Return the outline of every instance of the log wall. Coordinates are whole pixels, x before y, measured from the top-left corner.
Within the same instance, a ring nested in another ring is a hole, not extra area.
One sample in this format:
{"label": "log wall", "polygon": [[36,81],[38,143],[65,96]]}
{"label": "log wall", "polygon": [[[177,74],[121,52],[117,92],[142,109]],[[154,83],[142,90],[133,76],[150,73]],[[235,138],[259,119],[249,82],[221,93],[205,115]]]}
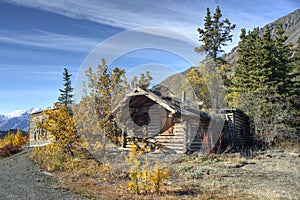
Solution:
{"label": "log wall", "polygon": [[202,147],[203,139],[207,133],[207,129],[209,124],[209,119],[200,117],[202,118],[190,118],[188,121],[188,130],[186,134],[187,134],[187,153],[192,153],[198,151],[200,151]]}
{"label": "log wall", "polygon": [[237,109],[233,109],[231,110],[227,110],[225,116],[226,121],[225,128],[223,132],[222,145],[222,147],[226,148],[226,146],[230,146],[229,145],[237,147],[249,146],[253,144],[254,140],[253,136],[250,132],[250,126],[249,117],[246,115],[241,111]]}

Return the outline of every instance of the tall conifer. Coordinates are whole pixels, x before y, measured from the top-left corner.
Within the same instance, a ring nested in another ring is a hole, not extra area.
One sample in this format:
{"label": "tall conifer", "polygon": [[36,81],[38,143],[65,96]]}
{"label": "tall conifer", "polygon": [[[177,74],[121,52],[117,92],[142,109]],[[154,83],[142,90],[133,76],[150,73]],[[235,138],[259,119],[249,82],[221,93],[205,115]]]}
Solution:
{"label": "tall conifer", "polygon": [[286,44],[286,36],[283,35],[282,29],[278,26],[274,37],[272,38],[268,27],[265,28],[264,33],[260,36],[258,27],[248,33],[243,29],[240,38],[238,49],[238,64],[235,70],[235,74],[233,80],[232,95],[234,100],[232,105],[243,109],[254,119],[255,131],[260,138],[269,144],[273,143],[276,138],[290,136],[290,130],[287,125],[289,124],[290,116],[294,109],[291,103],[291,97],[295,92],[295,83],[292,78],[292,74],[294,63],[292,56],[293,52],[290,44]]}
{"label": "tall conifer", "polygon": [[63,84],[64,88],[63,89],[59,89],[60,93],[60,95],[58,99],[58,103],[61,105],[64,105],[68,107],[69,108],[71,108],[73,101],[73,93],[72,95],[73,89],[71,85],[71,78],[72,74],[70,74],[66,68],[64,68],[63,77]]}
{"label": "tall conifer", "polygon": [[211,56],[216,65],[217,62],[218,54],[223,52],[222,47],[228,45],[226,44],[228,41],[232,41],[232,35],[230,35],[230,32],[235,28],[235,24],[231,24],[231,22],[226,18],[225,20],[221,20],[222,16],[219,6],[217,6],[215,12],[212,17],[209,8],[207,8],[204,26],[204,28],[198,28],[197,30],[199,34],[199,41],[204,43],[200,47],[196,48],[195,47],[195,51],[200,52],[207,52],[209,56]]}

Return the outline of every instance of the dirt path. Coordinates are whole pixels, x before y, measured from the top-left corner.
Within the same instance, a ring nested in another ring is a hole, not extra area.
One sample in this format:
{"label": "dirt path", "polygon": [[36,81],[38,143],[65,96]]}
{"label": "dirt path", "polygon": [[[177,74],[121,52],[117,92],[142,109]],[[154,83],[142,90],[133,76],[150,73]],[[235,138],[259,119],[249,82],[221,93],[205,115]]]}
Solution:
{"label": "dirt path", "polygon": [[59,189],[59,185],[52,176],[41,171],[33,164],[29,157],[31,150],[27,149],[8,158],[0,159],[0,200],[16,200],[14,199],[23,200],[41,200],[39,199],[48,200],[53,199],[57,200],[62,199],[66,200],[87,199],[85,198],[66,190]]}

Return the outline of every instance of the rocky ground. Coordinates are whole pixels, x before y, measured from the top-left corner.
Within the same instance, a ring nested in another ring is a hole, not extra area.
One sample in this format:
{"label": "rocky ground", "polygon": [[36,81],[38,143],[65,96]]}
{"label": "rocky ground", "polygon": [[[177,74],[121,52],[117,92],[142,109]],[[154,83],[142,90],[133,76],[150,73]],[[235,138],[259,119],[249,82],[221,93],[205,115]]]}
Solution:
{"label": "rocky ground", "polygon": [[0,199],[3,200],[28,200],[41,200],[39,199],[48,200],[57,200],[62,199],[66,200],[68,199],[72,200],[81,199],[86,199],[78,195],[70,192],[70,191],[61,189],[57,181],[53,178],[52,174],[39,170],[35,165],[29,158],[31,151],[32,150],[26,149],[21,152],[10,157],[2,159],[0,159]]}
{"label": "rocky ground", "polygon": [[112,171],[110,175],[105,175],[101,173],[94,173],[90,170],[85,172],[84,169],[72,173],[64,172],[57,172],[53,174],[43,171],[36,167],[29,158],[31,150],[27,149],[17,154],[5,159],[0,159],[0,199],[75,199],[87,199],[79,194],[86,196],[90,199],[182,199],[273,199],[300,199],[300,148],[295,149],[297,150],[289,151],[278,149],[269,150],[264,152],[255,152],[253,156],[249,157],[242,157],[238,153],[230,154],[213,155],[207,158],[199,157],[198,154],[180,156],[176,161],[169,164],[170,174],[169,179],[165,182],[160,195],[151,194],[145,195],[134,195],[124,187],[128,180],[123,173],[117,174]]}
{"label": "rocky ground", "polygon": [[[217,199],[296,199],[300,199],[300,154],[296,152],[288,152],[280,149],[263,152],[257,152],[253,158],[248,158],[242,157],[238,154],[226,154],[204,161],[194,156],[186,157],[183,161],[173,165],[174,174],[178,174],[178,177],[174,176],[172,182],[181,179],[183,183],[180,188],[186,187],[194,193],[193,197],[201,197]],[[204,195],[203,193],[211,194],[208,196]]]}

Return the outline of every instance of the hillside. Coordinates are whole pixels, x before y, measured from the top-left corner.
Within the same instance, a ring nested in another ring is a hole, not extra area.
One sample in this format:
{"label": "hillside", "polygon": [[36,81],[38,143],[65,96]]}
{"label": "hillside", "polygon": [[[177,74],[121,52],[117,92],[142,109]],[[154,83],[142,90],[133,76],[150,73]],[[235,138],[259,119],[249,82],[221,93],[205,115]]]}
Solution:
{"label": "hillside", "polygon": [[[278,23],[282,24],[282,27],[285,33],[285,34],[288,38],[287,42],[295,45],[297,41],[298,37],[300,37],[300,9],[297,10],[270,23],[261,28],[261,33],[263,33],[264,27],[268,26],[269,27],[271,32],[271,36],[274,36],[275,30]],[[162,81],[159,85],[162,85],[169,89],[175,94],[181,94],[181,83],[183,82],[184,78],[192,68],[192,67],[180,73],[175,74],[169,77]],[[235,47],[228,53],[223,55],[223,57],[233,68],[236,66],[237,58],[237,47]],[[154,86],[153,89],[160,91],[162,89],[158,86]]]}
{"label": "hillside", "polygon": [[4,131],[4,132],[11,129],[20,129],[26,132],[29,130],[30,114],[41,110],[40,108],[32,108],[30,109],[25,111],[19,110],[3,115],[0,115],[0,131]]}
{"label": "hillside", "polygon": [[175,97],[179,99],[181,98],[181,94],[182,84],[186,76],[190,70],[191,68],[188,69],[182,72],[174,74],[175,75],[170,76],[164,80],[159,84],[154,86],[152,89],[153,90],[158,91],[163,95],[161,96]]}
{"label": "hillside", "polygon": [[[264,28],[268,26],[271,32],[271,37],[274,36],[276,29],[277,24],[282,24],[282,28],[288,38],[286,43],[291,43],[296,46],[297,41],[300,36],[300,9],[297,10],[266,25],[262,28],[260,29],[260,33],[262,36],[264,29]],[[228,54],[224,54],[223,57],[233,68],[236,64],[237,60],[237,47],[234,47]]]}

